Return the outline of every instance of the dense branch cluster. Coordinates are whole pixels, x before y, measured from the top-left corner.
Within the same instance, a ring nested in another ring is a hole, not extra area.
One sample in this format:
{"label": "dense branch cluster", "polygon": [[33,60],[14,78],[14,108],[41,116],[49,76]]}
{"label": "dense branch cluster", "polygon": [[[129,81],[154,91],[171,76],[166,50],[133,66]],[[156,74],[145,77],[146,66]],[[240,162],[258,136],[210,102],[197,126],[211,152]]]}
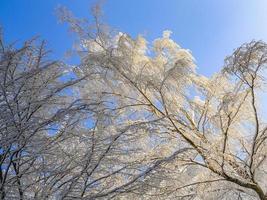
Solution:
{"label": "dense branch cluster", "polygon": [[201,75],[196,72],[194,59],[190,51],[181,47],[171,39],[171,31],[164,31],[162,37],[149,43],[141,35],[135,38],[123,33],[111,30],[100,21],[97,8],[94,11],[95,23],[89,25],[71,16],[69,12],[62,9],[62,19],[70,24],[72,30],[78,34],[80,43],[77,49],[81,63],[73,68],[60,62],[50,61],[48,53],[45,49],[45,43],[34,40],[26,42],[21,48],[5,45],[0,37],[0,199],[167,199],[267,199],[267,129],[262,112],[259,99],[265,89],[265,69],[267,65],[267,44],[261,41],[254,41],[244,44],[227,57],[221,71],[209,78]]}

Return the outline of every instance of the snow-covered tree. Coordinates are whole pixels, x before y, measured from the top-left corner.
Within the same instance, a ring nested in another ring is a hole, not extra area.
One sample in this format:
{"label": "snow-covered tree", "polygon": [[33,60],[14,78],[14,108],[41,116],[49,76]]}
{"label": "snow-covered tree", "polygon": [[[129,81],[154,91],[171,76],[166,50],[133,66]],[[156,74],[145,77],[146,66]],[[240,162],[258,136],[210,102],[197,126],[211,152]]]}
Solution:
{"label": "snow-covered tree", "polygon": [[[152,167],[151,171],[131,185],[131,189],[113,192],[121,193],[127,198],[132,192],[133,198],[160,198],[217,199],[237,198],[252,199],[267,199],[267,194],[266,126],[259,99],[265,89],[264,75],[267,64],[267,44],[261,41],[254,41],[244,44],[225,59],[225,64],[221,71],[209,78],[197,73],[193,56],[190,51],[181,47],[171,39],[171,31],[164,31],[162,37],[157,39],[150,43],[141,35],[135,38],[125,33],[115,31],[104,25],[99,17],[99,11],[97,6],[94,11],[95,24],[87,24],[85,20],[76,19],[67,11],[62,9],[63,20],[69,22],[71,29],[79,35],[80,41],[77,50],[81,58],[81,64],[76,71],[78,76],[91,75],[80,90],[82,96],[105,105],[105,112],[112,119],[112,126],[119,128],[135,126],[135,132],[128,128],[124,135],[135,136],[134,140],[125,140],[123,145],[126,150],[138,146],[142,153],[137,155],[144,165],[139,169],[144,171]],[[110,134],[119,134],[117,129],[109,129]]]}
{"label": "snow-covered tree", "polygon": [[267,143],[267,126],[264,120],[266,116],[259,100],[264,96],[267,61],[267,44],[261,41],[252,41],[242,45],[226,58],[223,68],[211,77],[205,77],[197,72],[195,61],[190,50],[183,48],[171,39],[172,32],[168,30],[164,31],[161,37],[149,42],[141,35],[134,37],[110,28],[102,22],[98,5],[93,10],[93,23],[73,17],[70,12],[63,8],[59,9],[61,19],[68,22],[72,30],[77,33],[79,39],[76,45],[76,51],[80,57],[80,64],[73,67],[51,59],[44,42],[35,39],[26,42],[19,48],[17,44],[5,45],[0,36],[0,199],[7,199],[113,199],[267,199]]}

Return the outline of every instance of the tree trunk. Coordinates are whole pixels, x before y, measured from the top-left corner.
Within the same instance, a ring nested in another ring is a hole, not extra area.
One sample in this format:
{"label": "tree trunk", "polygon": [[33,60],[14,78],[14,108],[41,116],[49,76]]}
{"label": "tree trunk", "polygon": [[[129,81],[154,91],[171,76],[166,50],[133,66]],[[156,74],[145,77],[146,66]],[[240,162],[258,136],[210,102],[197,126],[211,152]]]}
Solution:
{"label": "tree trunk", "polygon": [[255,187],[253,189],[258,195],[261,200],[267,200],[267,196],[266,196],[261,188],[257,185],[255,185]]}

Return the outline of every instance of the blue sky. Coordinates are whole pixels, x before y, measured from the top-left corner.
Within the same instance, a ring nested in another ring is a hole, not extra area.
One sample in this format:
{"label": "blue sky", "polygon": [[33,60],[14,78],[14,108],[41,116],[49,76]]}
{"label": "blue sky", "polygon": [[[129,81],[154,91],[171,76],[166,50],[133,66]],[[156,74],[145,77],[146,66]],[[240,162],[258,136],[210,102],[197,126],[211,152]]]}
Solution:
{"label": "blue sky", "polygon": [[[121,31],[126,32],[134,36],[140,33],[144,35],[150,41],[160,36],[163,30],[168,29],[173,31],[172,38],[183,47],[191,50],[196,60],[199,72],[209,76],[220,69],[223,63],[224,57],[232,52],[234,48],[245,42],[248,42],[253,39],[267,41],[267,0],[106,0],[103,8],[106,22]],[[72,48],[74,36],[67,31],[67,26],[59,23],[55,14],[55,8],[59,5],[64,5],[74,12],[75,15],[82,17],[89,16],[90,5],[96,1],[91,0],[0,0],[0,24],[4,29],[5,41],[12,41],[17,40],[22,41],[38,35],[43,39],[47,40],[50,47],[58,58],[62,58],[65,51]]]}

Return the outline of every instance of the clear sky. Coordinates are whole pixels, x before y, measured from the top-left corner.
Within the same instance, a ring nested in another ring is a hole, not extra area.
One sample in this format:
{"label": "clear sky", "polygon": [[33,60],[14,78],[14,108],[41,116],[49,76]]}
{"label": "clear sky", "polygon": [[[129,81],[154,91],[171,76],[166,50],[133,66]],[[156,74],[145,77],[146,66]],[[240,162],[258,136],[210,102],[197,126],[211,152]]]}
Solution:
{"label": "clear sky", "polygon": [[[197,63],[198,71],[206,75],[210,75],[215,72],[222,66],[224,57],[231,54],[232,50],[244,42],[248,42],[253,39],[267,41],[267,0],[106,0],[103,10],[107,23],[123,32],[126,32],[133,36],[141,33],[150,41],[160,36],[163,30],[168,29],[173,31],[173,39],[183,47],[192,51]],[[89,16],[90,5],[96,1],[91,0],[0,0],[0,24],[4,29],[5,41],[12,41],[17,40],[22,41],[38,34],[43,39],[47,40],[50,47],[58,58],[62,58],[66,50],[72,48],[73,40],[73,36],[67,30],[66,25],[59,24],[55,12],[55,8],[59,5],[64,5],[74,12],[75,15],[82,17]]]}

